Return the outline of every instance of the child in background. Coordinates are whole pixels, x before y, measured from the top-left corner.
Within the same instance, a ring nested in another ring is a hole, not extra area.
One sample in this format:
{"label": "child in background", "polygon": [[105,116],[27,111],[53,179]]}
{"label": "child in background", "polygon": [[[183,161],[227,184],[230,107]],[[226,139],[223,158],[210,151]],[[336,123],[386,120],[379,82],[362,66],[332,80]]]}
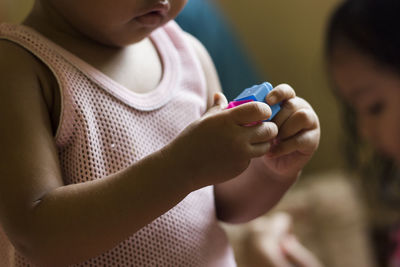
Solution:
{"label": "child in background", "polygon": [[400,266],[400,245],[399,230],[400,214],[399,210],[400,204],[399,169],[400,163],[400,34],[398,31],[400,3],[398,0],[349,0],[342,3],[331,18],[327,36],[327,54],[330,72],[337,89],[337,95],[343,100],[344,108],[343,118],[349,132],[349,141],[347,147],[349,166],[357,169],[365,180],[365,193],[371,213],[371,233],[373,245],[376,249],[377,257],[381,266]]}
{"label": "child in background", "polygon": [[269,106],[258,102],[245,104],[227,111],[227,99],[222,95],[215,69],[205,49],[192,37],[182,31],[172,20],[185,5],[186,0],[112,0],[36,0],[34,8],[23,25],[0,25],[0,116],[4,129],[0,135],[0,222],[17,251],[16,266],[63,266],[68,265],[91,266],[235,266],[234,259],[225,235],[218,224],[218,220],[235,223],[248,221],[268,211],[296,180],[318,146],[320,132],[318,118],[309,104],[295,95],[294,89],[287,85],[277,86],[266,100],[270,106],[282,101],[282,109],[272,122],[263,122],[250,127],[245,125],[268,118],[271,113]]}
{"label": "child in background", "polygon": [[250,264],[245,266],[279,267],[289,267],[293,266],[312,267],[321,267],[323,266],[319,259],[301,243],[293,232],[293,220],[289,213],[283,212],[276,212],[269,216],[254,221],[250,223],[251,227],[250,233],[245,243],[249,249],[244,251]]}

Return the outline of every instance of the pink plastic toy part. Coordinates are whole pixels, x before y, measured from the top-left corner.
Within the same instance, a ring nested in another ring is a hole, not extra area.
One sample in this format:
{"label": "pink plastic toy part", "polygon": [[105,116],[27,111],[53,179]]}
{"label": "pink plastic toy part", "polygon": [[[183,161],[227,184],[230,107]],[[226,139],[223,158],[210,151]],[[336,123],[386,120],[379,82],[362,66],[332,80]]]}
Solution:
{"label": "pink plastic toy part", "polygon": [[242,104],[254,101],[255,100],[249,99],[248,100],[244,100],[234,101],[229,102],[228,107],[227,105],[227,109],[233,108],[237,106],[242,105]]}

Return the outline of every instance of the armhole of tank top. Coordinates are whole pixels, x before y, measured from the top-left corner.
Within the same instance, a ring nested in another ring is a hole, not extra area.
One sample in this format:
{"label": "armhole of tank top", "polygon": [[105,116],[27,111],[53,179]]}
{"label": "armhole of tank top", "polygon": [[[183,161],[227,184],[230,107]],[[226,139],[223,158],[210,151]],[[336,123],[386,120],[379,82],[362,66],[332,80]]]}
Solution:
{"label": "armhole of tank top", "polygon": [[[202,89],[204,92],[204,97],[207,104],[208,102],[208,90],[207,81],[204,70],[200,58],[193,45],[186,34],[189,34],[182,29],[175,21],[171,21],[165,26],[165,30],[168,35],[174,37],[170,37],[173,41],[174,46],[183,46],[186,53],[190,55],[192,60],[196,67],[199,77]],[[177,45],[175,37],[176,38],[179,40]],[[203,113],[207,110],[205,109]]]}
{"label": "armhole of tank top", "polygon": [[204,91],[204,96],[206,104],[206,109],[202,111],[204,112],[202,113],[206,112],[208,104],[208,97],[209,91],[208,84],[204,68],[198,53],[197,52],[195,48],[191,42],[188,38],[188,36],[183,35],[182,38],[183,38],[188,51],[192,56],[193,57],[193,61],[197,69],[203,93]]}
{"label": "armhole of tank top", "polygon": [[38,52],[31,48],[21,42],[18,41],[18,40],[8,36],[0,36],[0,40],[5,40],[10,42],[22,48],[26,51],[32,55],[46,67],[47,67],[49,71],[54,77],[59,91],[60,101],[60,108],[58,116],[58,123],[56,126],[53,136],[56,141],[58,138],[63,119],[64,107],[63,86],[59,77],[56,70],[51,66],[51,64],[46,61]]}

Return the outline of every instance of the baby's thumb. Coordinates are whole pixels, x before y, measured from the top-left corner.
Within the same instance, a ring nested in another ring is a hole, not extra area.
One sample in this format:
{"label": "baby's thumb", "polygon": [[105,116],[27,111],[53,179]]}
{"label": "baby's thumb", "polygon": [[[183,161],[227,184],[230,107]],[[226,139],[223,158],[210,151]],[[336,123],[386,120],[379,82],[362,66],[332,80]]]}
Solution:
{"label": "baby's thumb", "polygon": [[227,108],[228,102],[226,98],[223,94],[218,92],[218,93],[214,93],[213,104],[209,109],[207,112],[207,115],[215,114],[216,113]]}
{"label": "baby's thumb", "polygon": [[228,103],[228,102],[224,94],[219,92],[214,94],[214,102],[213,106],[218,106],[222,109],[225,109],[227,107]]}

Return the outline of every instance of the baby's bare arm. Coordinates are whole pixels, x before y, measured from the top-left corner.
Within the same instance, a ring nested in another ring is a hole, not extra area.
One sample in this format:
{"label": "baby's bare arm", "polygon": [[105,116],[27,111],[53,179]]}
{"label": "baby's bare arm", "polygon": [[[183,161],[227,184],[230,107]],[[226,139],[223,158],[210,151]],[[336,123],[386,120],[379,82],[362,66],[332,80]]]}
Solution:
{"label": "baby's bare arm", "polygon": [[85,260],[109,249],[132,234],[175,205],[191,191],[182,178],[181,171],[169,165],[171,160],[160,152],[155,153],[127,169],[106,178],[81,184],[64,186],[62,179],[49,117],[48,109],[39,80],[39,64],[34,57],[20,48],[5,41],[0,41],[0,121],[2,125],[0,135],[0,221],[10,239],[17,249],[41,266],[61,266]]}

